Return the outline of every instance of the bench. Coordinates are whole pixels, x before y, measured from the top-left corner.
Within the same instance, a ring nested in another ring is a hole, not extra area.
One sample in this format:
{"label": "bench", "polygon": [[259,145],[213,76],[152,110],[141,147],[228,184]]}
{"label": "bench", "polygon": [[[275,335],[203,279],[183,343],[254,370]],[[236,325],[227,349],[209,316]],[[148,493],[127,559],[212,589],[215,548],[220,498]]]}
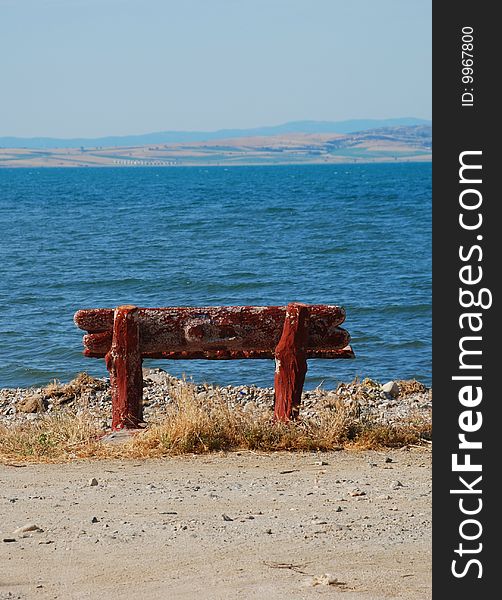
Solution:
{"label": "bench", "polygon": [[293,303],[286,306],[167,307],[161,308],[140,308],[128,305],[110,309],[88,309],[76,311],[74,321],[79,328],[88,332],[83,338],[85,356],[105,359],[110,376],[112,403],[112,429],[135,428],[143,422],[142,403],[143,380],[142,375],[142,359],[275,359],[275,394],[274,415],[278,421],[287,421],[298,416],[308,358],[334,359],[355,357],[349,342],[349,332],[338,326],[345,320],[345,310],[338,306]]}

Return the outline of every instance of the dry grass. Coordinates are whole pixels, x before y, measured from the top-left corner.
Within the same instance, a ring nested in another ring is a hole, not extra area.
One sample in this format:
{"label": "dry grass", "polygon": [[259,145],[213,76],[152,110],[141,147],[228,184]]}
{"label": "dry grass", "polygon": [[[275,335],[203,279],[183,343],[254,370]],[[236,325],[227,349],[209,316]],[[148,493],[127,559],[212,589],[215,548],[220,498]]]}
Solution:
{"label": "dry grass", "polygon": [[101,389],[105,389],[108,385],[103,381],[95,378],[82,371],[70,383],[64,384],[55,380],[42,389],[42,396],[45,401],[52,400],[59,404],[63,404],[82,397],[82,395],[90,391]]}
{"label": "dry grass", "polygon": [[66,460],[74,458],[85,458],[99,455],[103,446],[98,440],[101,434],[94,420],[87,414],[76,415],[69,412],[60,412],[49,416],[45,415],[36,421],[12,424],[8,426],[0,425],[0,459],[7,460],[24,460],[47,462],[55,460]]}
{"label": "dry grass", "polygon": [[[301,418],[291,423],[278,423],[273,420],[271,411],[257,405],[231,407],[224,398],[217,394],[210,398],[198,396],[192,384],[185,382],[171,390],[174,400],[163,419],[121,445],[105,444],[99,440],[103,434],[94,415],[84,409],[78,413],[64,408],[29,422],[0,425],[0,460],[7,461],[17,460],[47,462],[58,462],[81,458],[149,458],[188,453],[202,453],[243,449],[267,451],[285,450],[296,451],[325,451],[344,448],[376,449],[386,447],[398,447],[420,443],[431,436],[430,420],[416,417],[398,425],[388,425],[361,418],[358,404],[335,399],[318,412],[316,418]],[[55,382],[44,389],[44,397],[49,396],[61,405],[68,398],[73,398],[90,386],[101,384],[82,373],[76,380],[64,386]]]}

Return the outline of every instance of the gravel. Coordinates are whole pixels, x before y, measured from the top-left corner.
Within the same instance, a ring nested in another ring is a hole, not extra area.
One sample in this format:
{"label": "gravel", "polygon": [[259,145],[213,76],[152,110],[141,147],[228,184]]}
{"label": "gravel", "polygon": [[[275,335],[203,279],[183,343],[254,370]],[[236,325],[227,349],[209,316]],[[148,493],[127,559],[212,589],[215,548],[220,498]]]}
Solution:
{"label": "gravel", "polygon": [[[414,380],[404,380],[393,382],[393,395],[385,392],[386,385],[368,379],[338,384],[337,390],[327,390],[320,388],[303,392],[300,414],[302,418],[316,418],[322,409],[332,408],[341,402],[353,408],[360,418],[367,418],[388,424],[396,424],[411,418],[430,420],[432,408],[432,389]],[[96,379],[82,373],[72,382],[66,385],[54,383],[44,388],[0,388],[0,423],[5,424],[39,419],[44,415],[55,413],[62,410],[69,410],[76,414],[89,411],[104,428],[111,426],[111,400],[108,378]],[[160,368],[144,369],[144,384],[143,397],[145,422],[160,421],[182,386],[191,386],[199,399],[209,399],[223,398],[232,408],[239,405],[245,410],[253,410],[257,408],[273,411],[274,389],[252,386],[227,386],[221,387],[207,384],[195,385],[176,378]]]}

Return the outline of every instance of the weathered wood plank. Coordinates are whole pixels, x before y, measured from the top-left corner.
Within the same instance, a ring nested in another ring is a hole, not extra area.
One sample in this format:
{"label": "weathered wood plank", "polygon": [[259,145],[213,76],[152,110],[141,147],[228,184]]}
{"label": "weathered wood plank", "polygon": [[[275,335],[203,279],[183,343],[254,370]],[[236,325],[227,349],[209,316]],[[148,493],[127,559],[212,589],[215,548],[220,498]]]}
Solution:
{"label": "weathered wood plank", "polygon": [[[153,323],[152,328],[157,328],[163,331],[168,331],[179,325],[186,325],[188,321],[202,321],[213,324],[241,326],[252,323],[255,327],[262,324],[265,330],[271,327],[279,327],[279,337],[282,330],[287,306],[212,306],[210,307],[173,307],[151,308],[138,308],[138,316],[141,321]],[[79,328],[92,333],[113,330],[113,309],[101,308],[103,309],[85,309],[77,311],[74,316],[74,322]],[[320,327],[324,324],[334,328],[345,320],[345,311],[343,307],[332,305],[309,305],[309,315],[312,322]],[[197,329],[192,333],[197,336]]]}
{"label": "weathered wood plank", "polygon": [[76,312],[73,319],[75,324],[81,329],[91,333],[107,331],[113,331],[114,315],[114,309],[103,308],[101,309],[83,309]]}
{"label": "weathered wood plank", "polygon": [[83,336],[84,354],[85,356],[103,358],[108,353],[111,348],[113,335],[113,331],[105,331],[97,333],[90,333]]}
{"label": "weathered wood plank", "polygon": [[[167,351],[156,353],[142,354],[143,359],[187,360],[197,359],[214,360],[257,359],[275,359],[275,353],[271,351],[235,350],[230,351],[220,350],[206,350],[208,351],[174,352]],[[355,355],[351,346],[347,345],[346,347],[340,349],[326,350],[307,350],[307,359],[354,359]],[[94,351],[91,349],[85,349],[83,353],[86,357],[97,358],[104,358],[107,351],[96,351],[96,346],[94,346]]]}
{"label": "weathered wood plank", "polygon": [[[252,340],[241,340],[241,348],[236,348],[235,344],[229,347],[221,343],[212,348],[211,344],[195,343],[180,345],[176,348],[164,346],[162,341],[154,338],[145,343],[144,339],[140,341],[141,354],[143,358],[186,359],[209,359],[216,360],[221,359],[254,358],[271,359],[275,357],[275,346],[272,341],[268,349],[257,349]],[[335,327],[329,338],[322,338],[318,335],[312,336],[308,333],[307,342],[307,358],[339,358],[339,351],[347,346],[350,339],[349,333],[341,327]],[[102,358],[109,351],[112,341],[112,332],[99,332],[83,336],[84,354],[89,357]]]}

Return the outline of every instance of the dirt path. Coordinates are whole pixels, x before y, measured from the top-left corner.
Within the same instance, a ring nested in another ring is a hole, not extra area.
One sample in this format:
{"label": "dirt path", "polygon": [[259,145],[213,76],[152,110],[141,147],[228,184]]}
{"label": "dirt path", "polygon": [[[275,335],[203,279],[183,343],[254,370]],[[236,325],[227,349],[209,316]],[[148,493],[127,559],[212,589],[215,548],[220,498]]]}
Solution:
{"label": "dirt path", "polygon": [[[429,450],[413,449],[406,451],[258,455],[251,452],[142,461],[80,462],[62,465],[0,465],[0,600],[19,598],[81,600],[141,599],[262,600],[329,598],[349,600],[427,600],[431,595],[431,456]],[[16,528],[32,523],[44,531],[13,534]],[[97,485],[88,484],[93,477],[99,481]]]}

